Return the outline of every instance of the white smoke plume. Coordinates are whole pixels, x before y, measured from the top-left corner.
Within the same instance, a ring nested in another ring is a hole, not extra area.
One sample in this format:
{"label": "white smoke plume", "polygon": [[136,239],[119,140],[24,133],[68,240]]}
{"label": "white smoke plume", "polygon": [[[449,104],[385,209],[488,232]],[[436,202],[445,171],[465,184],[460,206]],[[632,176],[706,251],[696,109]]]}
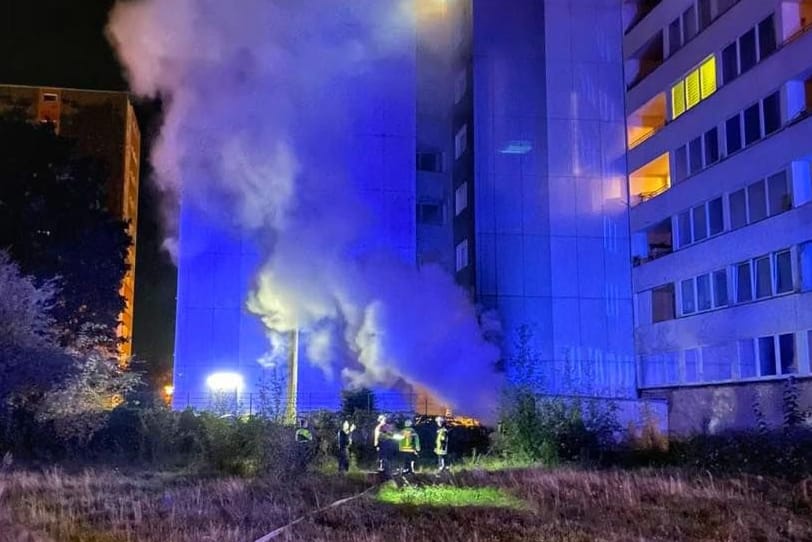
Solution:
{"label": "white smoke plume", "polygon": [[302,329],[308,359],[353,385],[393,385],[404,382],[424,388],[460,410],[486,416],[498,389],[493,368],[499,351],[484,339],[469,297],[440,268],[417,268],[383,244],[368,243],[368,232],[379,229],[382,210],[366,202],[361,181],[345,174],[346,154],[340,143],[350,124],[341,82],[414,50],[413,0],[140,0],[120,2],[112,12],[108,32],[126,69],[134,93],[164,98],[165,117],[160,138],[151,155],[157,178],[164,192],[204,209],[211,218],[253,233],[263,251],[264,265],[257,272],[256,286],[246,305],[264,321],[272,340],[295,328]]}

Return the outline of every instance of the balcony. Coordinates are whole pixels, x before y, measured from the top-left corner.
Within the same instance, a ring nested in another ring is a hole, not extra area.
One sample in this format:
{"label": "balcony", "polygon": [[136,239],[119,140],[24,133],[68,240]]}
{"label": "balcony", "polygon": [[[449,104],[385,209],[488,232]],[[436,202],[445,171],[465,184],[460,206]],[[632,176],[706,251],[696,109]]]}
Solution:
{"label": "balcony", "polygon": [[626,0],[624,3],[624,29],[627,34],[631,31],[658,5],[663,2],[660,0]]}
{"label": "balcony", "polygon": [[671,185],[669,153],[665,153],[634,172],[629,177],[630,199],[631,206],[633,206],[653,198],[669,189]]}
{"label": "balcony", "polygon": [[666,98],[665,93],[660,93],[647,103],[629,116],[627,119],[627,138],[628,148],[631,149],[643,142],[660,130],[666,123]]}

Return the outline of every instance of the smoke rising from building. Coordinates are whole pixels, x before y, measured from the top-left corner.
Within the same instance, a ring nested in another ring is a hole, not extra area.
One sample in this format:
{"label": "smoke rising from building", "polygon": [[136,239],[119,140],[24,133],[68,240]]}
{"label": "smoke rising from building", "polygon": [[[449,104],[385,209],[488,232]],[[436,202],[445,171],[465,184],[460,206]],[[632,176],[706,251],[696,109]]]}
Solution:
{"label": "smoke rising from building", "polygon": [[[414,17],[411,0],[363,0],[354,2],[243,0],[237,4],[220,0],[144,0],[117,4],[108,29],[136,94],[162,97],[166,103],[164,125],[152,157],[158,183],[167,194],[203,209],[211,219],[249,236],[262,252],[263,264],[245,304],[267,327],[272,349],[284,349],[283,337],[294,328],[302,329],[307,359],[352,385],[396,385],[403,382],[424,388],[455,407],[481,416],[492,403],[498,386],[492,368],[499,355],[496,347],[484,340],[471,301],[444,271],[430,266],[419,269],[389,240],[382,212],[363,185],[369,181],[348,174],[347,160],[353,159],[346,136],[355,121],[351,113],[353,80],[375,72],[376,65],[401,62],[414,54]],[[414,83],[394,80],[376,82],[385,86]]]}

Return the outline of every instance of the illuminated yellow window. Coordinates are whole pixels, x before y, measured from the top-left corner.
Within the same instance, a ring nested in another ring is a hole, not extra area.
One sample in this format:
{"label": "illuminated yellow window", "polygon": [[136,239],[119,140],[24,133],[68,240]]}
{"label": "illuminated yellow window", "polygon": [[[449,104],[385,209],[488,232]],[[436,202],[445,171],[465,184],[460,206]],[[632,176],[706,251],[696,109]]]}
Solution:
{"label": "illuminated yellow window", "polygon": [[717,87],[716,70],[716,61],[715,56],[711,56],[704,62],[702,64],[700,68],[701,82],[701,98],[705,99],[716,91]]}
{"label": "illuminated yellow window", "polygon": [[685,89],[684,82],[682,80],[672,87],[671,93],[672,105],[672,118],[676,118],[685,112]]}
{"label": "illuminated yellow window", "polygon": [[699,103],[701,99],[700,88],[700,79],[699,70],[697,69],[688,75],[685,80],[686,108],[690,109]]}

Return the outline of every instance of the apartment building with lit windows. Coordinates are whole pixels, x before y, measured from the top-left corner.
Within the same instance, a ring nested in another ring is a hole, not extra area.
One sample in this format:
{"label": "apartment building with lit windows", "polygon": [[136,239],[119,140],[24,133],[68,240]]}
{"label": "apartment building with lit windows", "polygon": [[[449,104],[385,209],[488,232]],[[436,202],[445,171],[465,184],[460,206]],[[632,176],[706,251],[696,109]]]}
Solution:
{"label": "apartment building with lit windows", "polygon": [[812,153],[812,0],[632,0],[625,2],[624,45],[629,185],[638,386],[643,396],[669,399],[671,431],[715,431],[754,424],[753,403],[759,403],[769,418],[779,419],[782,391],[788,376],[796,377],[805,402],[812,401],[812,253],[812,184],[809,176]]}
{"label": "apartment building with lit windows", "polygon": [[128,270],[122,282],[120,292],[125,300],[125,307],[119,318],[118,334],[122,341],[118,349],[122,362],[127,364],[132,353],[136,251],[141,135],[133,106],[126,92],[88,90],[10,85],[0,85],[0,111],[16,111],[33,121],[50,123],[59,134],[75,140],[78,150],[102,163],[108,176],[107,180],[108,210],[127,223],[132,243],[127,256]]}

